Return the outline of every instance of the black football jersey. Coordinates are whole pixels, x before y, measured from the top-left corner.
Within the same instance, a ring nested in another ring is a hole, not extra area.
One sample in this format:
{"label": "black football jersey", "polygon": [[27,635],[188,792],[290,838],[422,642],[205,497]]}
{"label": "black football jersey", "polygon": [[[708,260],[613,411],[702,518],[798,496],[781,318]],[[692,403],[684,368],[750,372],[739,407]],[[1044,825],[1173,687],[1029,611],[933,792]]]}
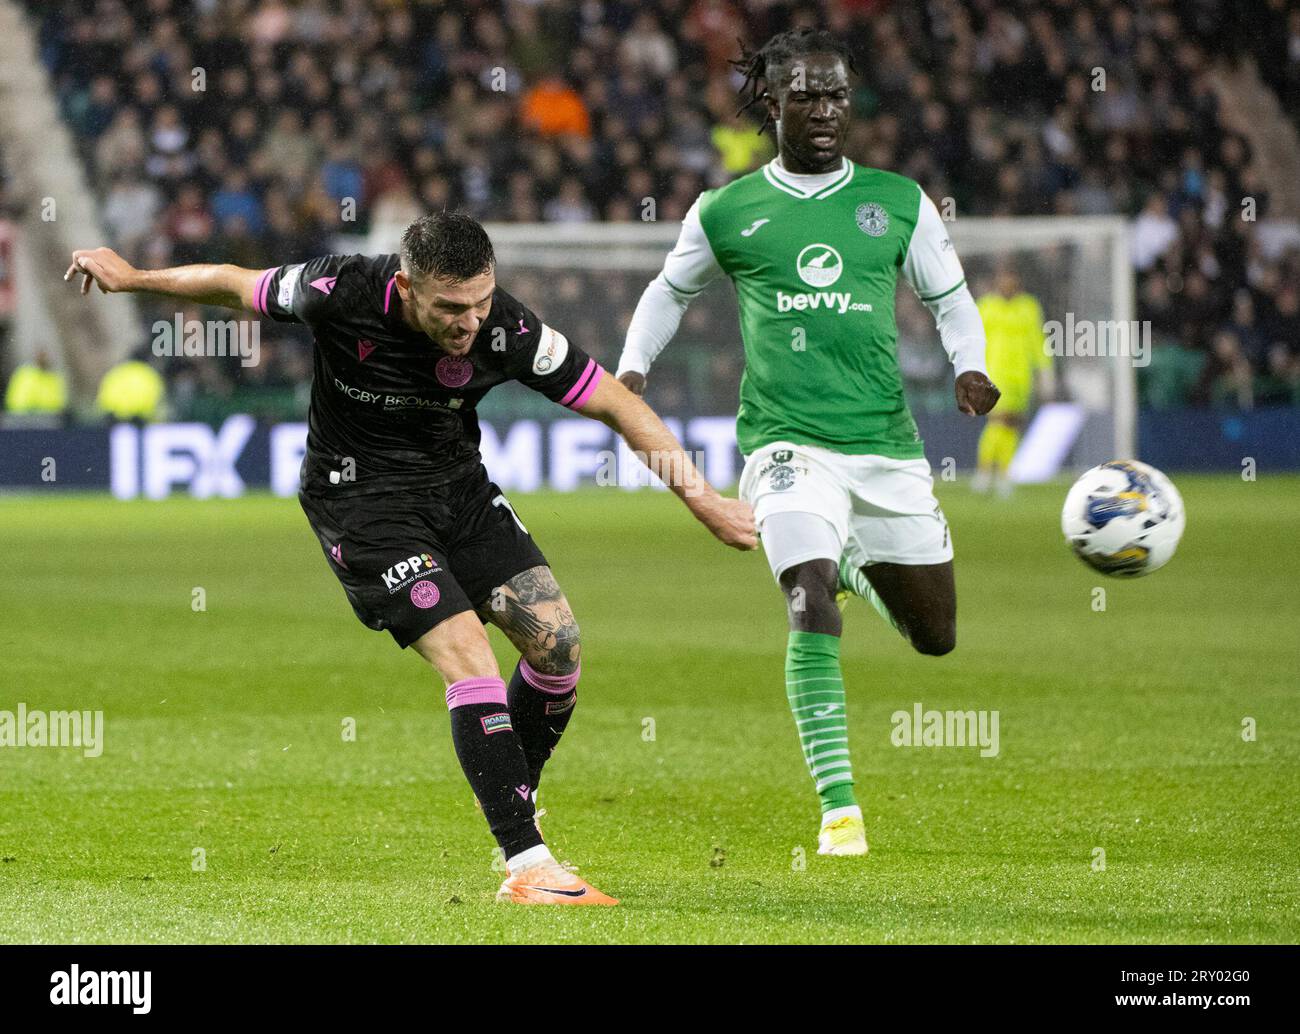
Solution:
{"label": "black football jersey", "polygon": [[312,329],[315,345],[303,487],[314,492],[367,493],[448,483],[472,471],[480,463],[477,403],[494,386],[513,379],[572,409],[582,408],[606,371],[585,353],[498,286],[487,317],[466,356],[451,356],[404,321],[395,281],[399,256],[332,255],[264,270],[256,282],[253,307],[260,314],[282,322],[302,322]]}

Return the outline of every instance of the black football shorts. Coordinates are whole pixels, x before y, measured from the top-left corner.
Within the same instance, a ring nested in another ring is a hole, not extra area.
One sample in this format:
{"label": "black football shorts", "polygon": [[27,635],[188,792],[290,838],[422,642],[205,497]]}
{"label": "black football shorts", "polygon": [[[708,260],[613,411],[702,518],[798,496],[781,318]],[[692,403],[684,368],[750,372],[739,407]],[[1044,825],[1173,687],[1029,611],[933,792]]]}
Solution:
{"label": "black football shorts", "polygon": [[496,484],[490,481],[481,464],[471,475],[437,488],[348,495],[301,491],[298,498],[330,564],[358,618],[371,629],[388,631],[404,649],[442,621],[460,612],[475,610],[489,599],[493,590],[521,572],[548,562]]}

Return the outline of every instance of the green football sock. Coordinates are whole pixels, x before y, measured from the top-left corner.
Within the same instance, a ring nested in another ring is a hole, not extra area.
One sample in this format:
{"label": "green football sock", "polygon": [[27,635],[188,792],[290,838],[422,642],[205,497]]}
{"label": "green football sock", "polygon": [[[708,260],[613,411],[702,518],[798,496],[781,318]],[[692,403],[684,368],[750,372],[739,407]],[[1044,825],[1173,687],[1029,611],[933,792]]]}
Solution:
{"label": "green football sock", "polygon": [[839,566],[839,578],[841,586],[864,599],[901,635],[906,639],[908,638],[906,631],[895,619],[861,570],[842,557]]}
{"label": "green football sock", "polygon": [[787,695],[804,755],[821,801],[822,811],[854,805],[853,782],[849,757],[845,693],[839,659],[840,639],[836,636],[819,633],[790,631],[786,659],[786,681]]}

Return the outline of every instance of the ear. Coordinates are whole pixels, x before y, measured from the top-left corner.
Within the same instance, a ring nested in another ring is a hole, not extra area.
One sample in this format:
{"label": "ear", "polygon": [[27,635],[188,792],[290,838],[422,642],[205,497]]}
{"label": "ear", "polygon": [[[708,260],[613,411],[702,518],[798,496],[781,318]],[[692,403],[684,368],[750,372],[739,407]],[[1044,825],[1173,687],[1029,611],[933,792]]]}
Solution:
{"label": "ear", "polygon": [[779,123],[780,117],[780,105],[776,97],[774,90],[766,86],[762,96],[770,122],[774,124]]}
{"label": "ear", "polygon": [[395,282],[399,293],[399,297],[405,302],[409,299],[410,291],[410,280],[406,273],[399,268],[395,275]]}

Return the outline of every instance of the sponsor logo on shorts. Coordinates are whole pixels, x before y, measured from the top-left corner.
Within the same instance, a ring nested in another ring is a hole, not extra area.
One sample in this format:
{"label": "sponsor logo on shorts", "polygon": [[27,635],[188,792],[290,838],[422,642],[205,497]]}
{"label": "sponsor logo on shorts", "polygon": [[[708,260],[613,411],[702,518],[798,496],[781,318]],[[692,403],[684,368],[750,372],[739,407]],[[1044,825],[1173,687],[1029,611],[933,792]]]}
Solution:
{"label": "sponsor logo on shorts", "polygon": [[459,388],[468,383],[473,374],[473,365],[467,358],[452,356],[443,356],[435,365],[435,376],[440,383],[449,388]]}
{"label": "sponsor logo on shorts", "polygon": [[799,476],[807,476],[809,471],[805,463],[796,463],[793,449],[778,449],[773,452],[769,460],[758,468],[757,475],[758,481],[766,478],[770,490],[778,492],[788,491],[794,486]]}
{"label": "sponsor logo on shorts", "polygon": [[413,604],[420,609],[429,609],[436,605],[440,598],[440,593],[437,587],[433,582],[426,580],[421,580],[412,585],[410,592],[410,597]]}
{"label": "sponsor logo on shorts", "polygon": [[391,594],[411,583],[415,578],[427,574],[438,573],[441,569],[435,560],[427,552],[416,555],[412,555],[388,568],[380,577]]}
{"label": "sponsor logo on shorts", "polygon": [[482,717],[481,721],[484,733],[489,735],[506,730],[512,730],[511,717],[509,713],[503,712]]}

